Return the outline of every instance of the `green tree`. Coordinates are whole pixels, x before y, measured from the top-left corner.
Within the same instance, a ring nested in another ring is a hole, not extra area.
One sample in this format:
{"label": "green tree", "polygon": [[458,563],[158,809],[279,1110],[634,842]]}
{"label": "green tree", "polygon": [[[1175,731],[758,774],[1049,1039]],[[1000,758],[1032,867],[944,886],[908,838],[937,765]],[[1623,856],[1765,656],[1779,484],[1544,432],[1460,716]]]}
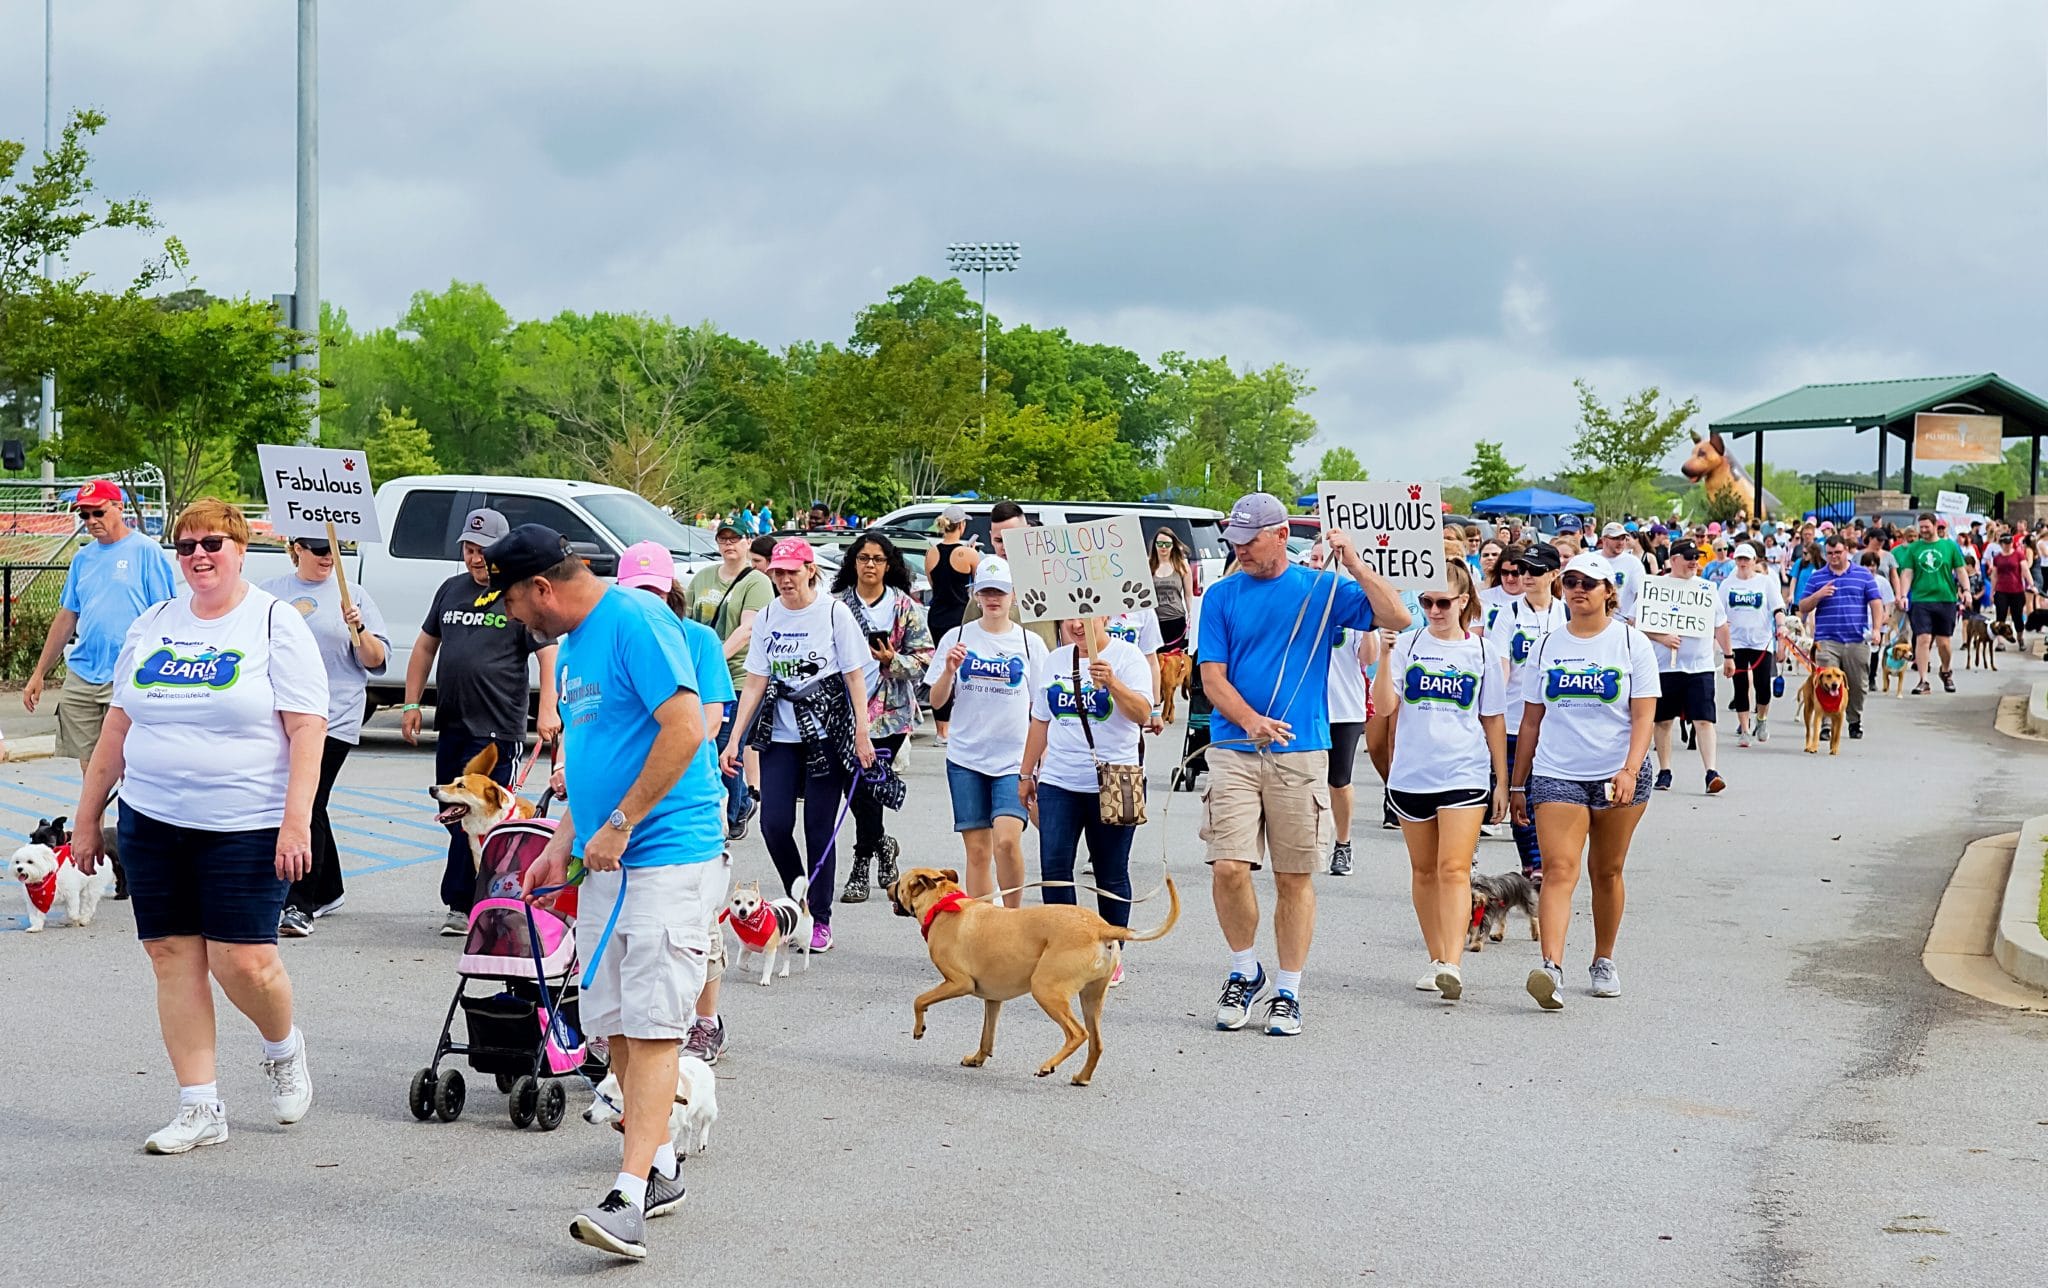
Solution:
{"label": "green tree", "polygon": [[1119,436],[1142,462],[1156,460],[1164,426],[1150,398],[1158,380],[1157,373],[1132,350],[1112,345],[1075,343],[1063,328],[1040,329],[1020,326],[990,333],[990,362],[1007,374],[1006,388],[1017,406],[1042,405],[1053,417],[1062,417],[1077,406],[1094,416],[1116,416]]}
{"label": "green tree", "polygon": [[1507,461],[1501,441],[1477,440],[1474,445],[1473,459],[1465,474],[1470,486],[1470,495],[1476,499],[1485,499],[1511,491],[1521,485],[1522,475],[1521,468]]}
{"label": "green tree", "polygon": [[388,406],[380,404],[376,409],[376,425],[365,440],[363,446],[373,479],[381,483],[397,477],[440,474],[443,470],[434,455],[431,437],[410,414],[407,407],[393,413]]}
{"label": "green tree", "polygon": [[1569,450],[1566,477],[1573,487],[1601,513],[1648,512],[1658,500],[1648,482],[1686,432],[1688,423],[1699,410],[1693,398],[1674,406],[1665,404],[1661,388],[1651,385],[1628,396],[1618,410],[1607,407],[1583,378],[1574,381],[1581,408],[1576,436]]}
{"label": "green tree", "polygon": [[1325,451],[1320,458],[1316,475],[1317,481],[1369,481],[1369,474],[1354,451],[1346,447],[1339,446]]}
{"label": "green tree", "polygon": [[529,424],[515,414],[512,403],[513,381],[506,350],[511,325],[509,315],[481,284],[454,281],[443,293],[416,292],[385,351],[390,364],[387,383],[378,390],[390,405],[409,406],[433,437],[437,457],[457,469],[480,472],[501,472],[522,459],[536,444]]}
{"label": "green tree", "polygon": [[978,424],[966,427],[945,466],[952,477],[987,494],[1048,500],[1105,500],[1126,498],[1135,493],[1137,468],[1134,450],[1119,439],[1114,416],[1093,416],[1077,405],[1058,418],[1036,403],[994,414],[985,427]]}
{"label": "green tree", "polygon": [[1228,501],[1260,484],[1274,494],[1292,494],[1299,486],[1289,466],[1296,451],[1315,436],[1315,419],[1296,404],[1313,391],[1304,371],[1284,364],[1238,373],[1224,357],[1196,359],[1175,351],[1162,356],[1159,384],[1152,397],[1165,427],[1164,473],[1167,485],[1204,496],[1210,504]]}

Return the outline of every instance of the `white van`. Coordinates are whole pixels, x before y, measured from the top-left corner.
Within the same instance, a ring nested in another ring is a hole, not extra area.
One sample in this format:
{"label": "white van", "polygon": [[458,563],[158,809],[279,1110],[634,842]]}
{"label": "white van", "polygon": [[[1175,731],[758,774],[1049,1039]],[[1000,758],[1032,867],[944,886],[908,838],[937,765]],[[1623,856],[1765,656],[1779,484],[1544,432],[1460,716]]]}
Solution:
{"label": "white van", "polygon": [[[1148,550],[1156,532],[1162,528],[1172,531],[1188,551],[1194,573],[1195,599],[1190,606],[1188,628],[1191,640],[1197,639],[1201,594],[1223,574],[1226,550],[1221,533],[1225,514],[1214,509],[1157,502],[1055,502],[1017,501],[1032,526],[1046,526],[1084,522],[1123,515],[1136,515],[1141,519]],[[995,502],[934,500],[917,503],[896,510],[875,521],[879,525],[929,530],[946,508],[957,503],[968,512],[967,535],[977,539],[982,550],[990,549],[989,514]]]}

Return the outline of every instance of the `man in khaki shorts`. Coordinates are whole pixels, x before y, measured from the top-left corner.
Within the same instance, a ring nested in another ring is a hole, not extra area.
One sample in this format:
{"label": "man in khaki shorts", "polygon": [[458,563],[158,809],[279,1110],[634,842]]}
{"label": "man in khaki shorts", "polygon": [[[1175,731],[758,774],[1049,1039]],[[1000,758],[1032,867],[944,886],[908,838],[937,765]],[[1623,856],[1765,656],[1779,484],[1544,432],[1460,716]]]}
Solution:
{"label": "man in khaki shorts", "polygon": [[1270,861],[1275,878],[1277,961],[1264,1027],[1269,1035],[1294,1036],[1301,1031],[1300,982],[1313,934],[1315,903],[1311,880],[1330,849],[1328,658],[1341,629],[1405,628],[1410,618],[1393,586],[1363,562],[1345,532],[1328,533],[1329,554],[1340,561],[1352,580],[1291,563],[1287,554],[1287,509],[1272,495],[1254,492],[1237,501],[1222,533],[1236,548],[1239,574],[1220,579],[1204,595],[1199,657],[1204,688],[1214,707],[1203,827],[1217,917],[1232,956],[1230,973],[1219,998],[1216,1025],[1222,1030],[1242,1029],[1269,982],[1256,950],[1259,913],[1252,873]]}

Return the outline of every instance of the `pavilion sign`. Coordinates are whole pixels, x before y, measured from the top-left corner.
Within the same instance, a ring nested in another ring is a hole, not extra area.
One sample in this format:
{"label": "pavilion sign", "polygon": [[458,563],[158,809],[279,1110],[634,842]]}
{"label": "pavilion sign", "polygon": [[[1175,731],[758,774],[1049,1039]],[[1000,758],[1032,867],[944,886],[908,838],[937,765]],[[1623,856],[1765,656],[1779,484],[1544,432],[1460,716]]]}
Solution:
{"label": "pavilion sign", "polygon": [[1999,416],[1922,412],[1916,414],[1913,447],[1915,460],[1961,463],[2003,463],[2003,419]]}

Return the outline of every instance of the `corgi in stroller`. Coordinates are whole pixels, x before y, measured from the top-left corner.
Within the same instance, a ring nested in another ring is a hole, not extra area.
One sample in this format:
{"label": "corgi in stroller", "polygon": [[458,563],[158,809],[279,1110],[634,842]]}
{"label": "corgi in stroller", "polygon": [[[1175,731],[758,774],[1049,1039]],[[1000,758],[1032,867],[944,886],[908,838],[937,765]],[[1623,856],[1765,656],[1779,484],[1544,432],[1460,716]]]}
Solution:
{"label": "corgi in stroller", "polygon": [[[463,1111],[466,1095],[464,1076],[449,1057],[462,1057],[474,1071],[493,1075],[514,1126],[555,1130],[566,1116],[567,1092],[562,1079],[579,1074],[595,1083],[607,1074],[607,1057],[579,1035],[577,1010],[579,965],[575,944],[576,888],[565,888],[544,904],[528,904],[521,896],[521,877],[553,838],[557,820],[545,817],[549,797],[545,793],[533,817],[508,820],[491,829],[480,846],[476,897],[457,971],[459,978],[430,1063],[412,1076],[407,1104],[415,1119],[453,1121]],[[456,1040],[452,1029],[458,1009],[463,1014],[465,1040]],[[497,984],[490,992],[471,992],[472,984]]]}

